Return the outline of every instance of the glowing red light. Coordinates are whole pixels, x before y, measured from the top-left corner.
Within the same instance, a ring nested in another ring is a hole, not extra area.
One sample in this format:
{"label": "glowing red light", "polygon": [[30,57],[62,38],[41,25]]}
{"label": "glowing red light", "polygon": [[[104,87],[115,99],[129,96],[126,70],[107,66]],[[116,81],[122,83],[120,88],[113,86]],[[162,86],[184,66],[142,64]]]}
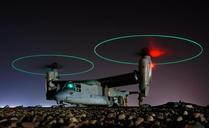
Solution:
{"label": "glowing red light", "polygon": [[156,65],[152,63],[151,66],[151,68],[154,68],[155,66]]}
{"label": "glowing red light", "polygon": [[153,57],[158,57],[163,55],[165,53],[162,51],[157,49],[155,50],[150,50],[150,55]]}

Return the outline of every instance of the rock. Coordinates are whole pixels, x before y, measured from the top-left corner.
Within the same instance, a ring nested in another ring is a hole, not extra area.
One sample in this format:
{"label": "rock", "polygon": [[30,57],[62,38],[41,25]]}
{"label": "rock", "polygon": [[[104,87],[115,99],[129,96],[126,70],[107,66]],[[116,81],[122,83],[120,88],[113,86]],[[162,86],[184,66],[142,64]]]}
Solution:
{"label": "rock", "polygon": [[183,121],[183,117],[182,116],[178,116],[180,117],[177,117],[176,121],[178,122]]}
{"label": "rock", "polygon": [[159,115],[157,117],[158,119],[163,120],[164,118],[164,117],[163,113],[159,113]]}
{"label": "rock", "polygon": [[135,122],[136,127],[137,126],[144,122],[144,118],[140,117],[139,116]]}
{"label": "rock", "polygon": [[171,118],[167,118],[166,120],[167,122],[171,122],[173,120]]}
{"label": "rock", "polygon": [[192,109],[194,107],[191,105],[185,105],[186,108],[188,108]]}
{"label": "rock", "polygon": [[201,113],[196,112],[193,114],[194,118],[200,118]]}
{"label": "rock", "polygon": [[82,116],[80,117],[86,117],[86,114],[84,113],[80,115]]}
{"label": "rock", "polygon": [[153,124],[153,126],[155,126],[159,127],[160,126],[160,122],[159,121],[155,121]]}
{"label": "rock", "polygon": [[114,114],[113,116],[113,113],[110,113],[106,116],[109,118],[113,118]]}
{"label": "rock", "polygon": [[202,123],[207,123],[208,122],[204,116],[202,116],[201,115],[200,120]]}
{"label": "rock", "polygon": [[183,113],[184,116],[187,116],[188,114],[187,110],[186,112],[185,110]]}
{"label": "rock", "polygon": [[205,128],[201,123],[197,122],[191,124],[190,123],[185,125],[184,128]]}
{"label": "rock", "polygon": [[128,127],[133,127],[134,125],[134,121],[133,120],[129,120]]}
{"label": "rock", "polygon": [[52,116],[48,116],[47,119],[48,120],[52,120],[54,118]]}
{"label": "rock", "polygon": [[1,121],[0,119],[0,124],[8,121],[8,119],[2,119]]}
{"label": "rock", "polygon": [[69,119],[71,120],[70,121],[73,123],[75,123],[80,122],[76,119],[78,118],[73,117]]}
{"label": "rock", "polygon": [[73,117],[73,114],[71,112],[69,112],[68,117],[71,117],[69,118]]}
{"label": "rock", "polygon": [[90,122],[89,123],[93,125],[95,125],[97,122],[97,120],[90,120]]}
{"label": "rock", "polygon": [[68,127],[69,128],[76,128],[76,124],[72,123],[70,123]]}
{"label": "rock", "polygon": [[132,120],[133,118],[134,117],[130,115],[128,118],[128,120]]}
{"label": "rock", "polygon": [[17,117],[13,117],[9,120],[11,121],[11,126],[12,128],[16,128],[17,126],[17,121],[18,121]]}
{"label": "rock", "polygon": [[61,117],[58,121],[58,123],[63,124],[64,123],[64,119],[62,118]]}
{"label": "rock", "polygon": [[153,116],[148,116],[147,119],[147,121],[151,122],[155,120],[154,119]]}
{"label": "rock", "polygon": [[35,123],[31,122],[23,122],[22,125],[23,128],[36,128],[37,126]]}
{"label": "rock", "polygon": [[118,116],[118,120],[125,120],[126,117],[125,114],[121,114]]}
{"label": "rock", "polygon": [[17,121],[18,120],[17,117],[13,117],[9,120],[13,121]]}
{"label": "rock", "polygon": [[154,113],[151,114],[152,117],[156,117],[156,114]]}
{"label": "rock", "polygon": [[58,123],[57,122],[55,119],[53,120],[49,123],[50,125]]}

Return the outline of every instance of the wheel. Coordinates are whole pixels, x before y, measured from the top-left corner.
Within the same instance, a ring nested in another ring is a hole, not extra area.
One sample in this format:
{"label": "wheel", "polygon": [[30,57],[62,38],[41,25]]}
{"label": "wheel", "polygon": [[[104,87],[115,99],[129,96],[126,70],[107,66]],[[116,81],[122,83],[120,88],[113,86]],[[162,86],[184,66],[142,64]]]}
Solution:
{"label": "wheel", "polygon": [[115,103],[113,103],[112,107],[119,107],[119,105]]}
{"label": "wheel", "polygon": [[63,103],[63,101],[57,101],[58,106],[59,105],[62,105]]}

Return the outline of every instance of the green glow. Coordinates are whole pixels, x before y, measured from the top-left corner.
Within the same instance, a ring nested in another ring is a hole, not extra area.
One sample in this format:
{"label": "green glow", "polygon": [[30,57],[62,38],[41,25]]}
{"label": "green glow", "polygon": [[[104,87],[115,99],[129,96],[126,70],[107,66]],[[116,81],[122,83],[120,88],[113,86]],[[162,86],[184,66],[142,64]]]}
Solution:
{"label": "green glow", "polygon": [[74,84],[73,83],[69,83],[68,82],[67,87],[71,89],[74,88]]}
{"label": "green glow", "polygon": [[201,44],[190,39],[185,38],[176,36],[164,35],[148,34],[144,34],[146,35],[134,35],[122,36],[109,39],[101,42],[97,44],[94,48],[94,53],[99,57],[105,60],[117,63],[123,64],[134,65],[138,65],[138,63],[125,61],[122,61],[108,58],[103,56],[97,52],[97,49],[103,45],[108,44],[112,44],[113,42],[114,41],[123,39],[134,38],[151,37],[169,38],[174,39],[181,40],[190,44],[194,44],[195,46],[199,48],[199,52],[196,54],[190,57],[186,58],[180,60],[172,61],[157,63],[156,65],[162,65],[175,64],[188,61],[196,58],[200,56],[203,52],[203,46]]}
{"label": "green glow", "polygon": [[[66,73],[60,74],[60,76],[78,75],[81,74],[86,73],[94,69],[94,63],[91,61],[87,59],[75,56],[66,55],[56,54],[40,54],[38,55],[33,55],[20,57],[12,61],[11,64],[12,68],[18,71],[29,74],[36,75],[47,75],[44,73],[33,72],[27,71],[26,70],[19,68],[21,67],[17,67],[15,64],[19,61],[22,61],[29,58],[42,57],[61,57],[69,59],[73,59],[71,58],[83,61],[89,63],[91,65],[90,68],[80,72]],[[70,66],[70,63],[69,64]]]}

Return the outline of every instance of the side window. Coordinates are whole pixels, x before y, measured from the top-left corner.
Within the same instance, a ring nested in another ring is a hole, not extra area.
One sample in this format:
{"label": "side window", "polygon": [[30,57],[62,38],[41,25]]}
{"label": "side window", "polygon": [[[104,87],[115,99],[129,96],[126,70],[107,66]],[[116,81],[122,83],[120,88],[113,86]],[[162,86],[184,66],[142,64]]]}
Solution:
{"label": "side window", "polygon": [[75,91],[77,92],[81,92],[81,85],[79,83],[75,83],[76,87]]}

